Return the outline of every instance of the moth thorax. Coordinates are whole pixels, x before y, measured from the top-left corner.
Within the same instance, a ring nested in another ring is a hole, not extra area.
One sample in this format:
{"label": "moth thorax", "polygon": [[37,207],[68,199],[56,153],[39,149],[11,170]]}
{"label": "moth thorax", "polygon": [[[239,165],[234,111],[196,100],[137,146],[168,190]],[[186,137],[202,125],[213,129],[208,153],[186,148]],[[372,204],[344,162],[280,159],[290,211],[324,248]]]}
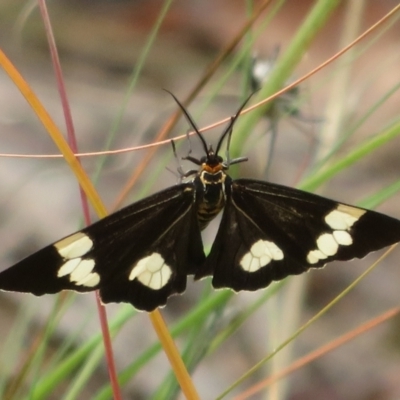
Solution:
{"label": "moth thorax", "polygon": [[220,170],[216,172],[211,172],[204,170],[200,172],[200,179],[204,186],[205,185],[209,184],[210,185],[222,184],[225,180],[226,176],[226,174],[224,171]]}
{"label": "moth thorax", "polygon": [[210,173],[205,171],[201,171],[200,178],[202,188],[202,192],[198,198],[198,208],[197,212],[200,228],[204,229],[212,219],[214,219],[218,213],[222,210],[225,204],[225,181],[226,175],[222,170],[217,173]]}

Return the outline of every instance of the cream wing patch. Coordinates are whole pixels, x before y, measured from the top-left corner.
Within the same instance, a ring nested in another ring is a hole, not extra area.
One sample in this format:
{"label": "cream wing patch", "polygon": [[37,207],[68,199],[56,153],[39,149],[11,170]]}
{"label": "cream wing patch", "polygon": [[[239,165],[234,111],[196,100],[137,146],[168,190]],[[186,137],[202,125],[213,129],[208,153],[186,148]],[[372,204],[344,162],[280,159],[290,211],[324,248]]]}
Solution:
{"label": "cream wing patch", "polygon": [[352,244],[353,240],[349,232],[350,228],[366,213],[366,211],[355,207],[339,204],[337,208],[329,213],[325,218],[325,222],[334,231],[331,233],[324,233],[318,237],[316,244],[316,248],[308,253],[307,260],[309,264],[315,264],[327,258],[336,254],[341,246],[348,246]]}
{"label": "cream wing patch", "polygon": [[325,218],[325,222],[334,230],[346,230],[350,229],[355,222],[359,220],[361,216],[365,214],[366,211],[358,208],[340,204],[337,208],[329,213]]}
{"label": "cream wing patch", "polygon": [[79,286],[94,287],[100,283],[100,275],[93,271],[96,262],[92,259],[81,258],[84,256],[93,248],[93,242],[86,234],[79,232],[54,244],[55,249],[64,260],[64,264],[60,267],[57,273],[57,277],[62,277],[69,276],[70,282],[72,282]]}
{"label": "cream wing patch", "polygon": [[144,285],[151,289],[155,290],[159,290],[163,288],[169,281],[172,275],[172,271],[171,267],[166,264],[164,258],[158,253],[152,253],[152,254],[139,260],[136,264],[132,269],[129,276],[129,280],[132,281],[136,279]]}
{"label": "cream wing patch", "polygon": [[284,257],[282,250],[274,243],[269,241],[263,240],[260,239],[251,246],[250,251],[243,256],[240,262],[240,265],[244,271],[249,272],[255,272],[269,264],[273,260],[282,260]]}
{"label": "cream wing patch", "polygon": [[320,251],[324,254],[328,256],[332,256],[336,254],[339,247],[339,245],[332,234],[324,233],[317,240],[317,246]]}
{"label": "cream wing patch", "polygon": [[54,246],[58,252],[63,258],[67,259],[71,259],[83,256],[91,250],[93,246],[93,241],[85,234],[81,232],[78,232],[54,244]]}

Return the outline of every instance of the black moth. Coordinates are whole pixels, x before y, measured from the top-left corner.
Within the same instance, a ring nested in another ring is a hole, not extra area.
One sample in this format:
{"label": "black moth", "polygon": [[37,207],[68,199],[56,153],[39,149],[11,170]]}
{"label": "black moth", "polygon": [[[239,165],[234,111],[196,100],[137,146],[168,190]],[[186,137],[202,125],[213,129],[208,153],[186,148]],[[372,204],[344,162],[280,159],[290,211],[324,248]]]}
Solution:
{"label": "black moth", "polygon": [[[232,180],[226,172],[231,164],[242,162],[245,158],[223,160],[219,154],[224,138],[229,143],[234,123],[245,104],[235,114],[220,138],[215,151],[209,147],[189,114],[174,97],[202,143],[205,154],[200,160],[190,156],[185,158],[199,166],[198,170],[182,174],[182,178],[191,178],[191,180],[166,189],[133,204],[77,232],[46,247],[0,273],[0,289],[40,295],[59,292],[66,289],[81,292],[99,290],[102,302],[126,302],[141,310],[150,311],[165,305],[169,296],[185,291],[187,275],[193,275],[196,280],[211,275],[214,288],[230,288],[236,291],[245,290],[252,291],[266,287],[273,281],[281,280],[289,275],[301,274],[311,268],[320,268],[330,261],[360,258],[371,252],[400,241],[400,221],[379,213],[341,203],[292,188],[261,181],[246,179]],[[222,219],[209,255],[204,254],[201,231],[223,209]]]}

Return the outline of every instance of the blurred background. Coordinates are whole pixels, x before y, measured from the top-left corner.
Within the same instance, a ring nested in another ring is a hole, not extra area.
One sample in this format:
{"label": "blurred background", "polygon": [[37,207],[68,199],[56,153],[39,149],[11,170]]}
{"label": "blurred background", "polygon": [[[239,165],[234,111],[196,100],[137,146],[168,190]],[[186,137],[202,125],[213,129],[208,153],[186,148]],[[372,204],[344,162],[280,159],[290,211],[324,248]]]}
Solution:
{"label": "blurred background", "polygon": [[[80,151],[89,152],[151,143],[177,107],[165,88],[183,101],[192,91],[207,69],[237,36],[251,13],[261,2],[230,0],[175,1],[170,3],[157,0],[55,0],[47,3],[60,57]],[[345,135],[349,138],[332,159],[341,159],[366,139],[382,133],[399,118],[400,25],[396,16],[352,50],[346,57],[332,63],[275,104],[270,113],[261,119],[243,146],[243,154],[250,161],[241,167],[240,175],[294,186],[307,177]],[[204,400],[214,398],[342,291],[378,257],[374,254],[366,259],[345,263],[336,263],[302,277],[291,277],[281,292],[248,317],[245,323],[212,354],[203,355],[193,372],[194,382]],[[76,180],[63,159],[0,158],[0,267],[1,271],[36,250],[80,228],[83,220]],[[400,399],[400,321],[397,317],[303,368],[254,398],[382,400]],[[252,63],[273,65],[287,49],[316,1],[273,1],[251,27],[252,35],[243,37],[188,107],[200,127],[231,116],[251,90]],[[399,304],[400,252],[396,250],[341,301],[297,339],[294,344],[246,382],[242,389],[275,372],[299,357]],[[0,46],[26,79],[62,131],[66,129],[42,20],[36,2],[13,0],[0,1]],[[22,356],[50,316],[57,297],[0,293],[0,339],[3,344],[0,369],[3,390],[18,373]],[[397,0],[349,0],[341,2],[308,47],[290,79],[295,80],[329,58],[398,4]],[[35,115],[8,76],[0,70],[0,154],[55,154],[59,153]],[[376,150],[318,189],[319,193],[351,204],[364,200],[400,179],[399,138]],[[82,162],[88,173],[95,178],[99,193],[110,211],[129,178],[142,163],[147,151],[141,150],[121,155],[85,158]],[[72,350],[99,331],[94,294],[73,296],[48,345],[54,353],[68,336]],[[118,371],[126,367],[157,339],[146,314],[142,313],[129,320],[113,341]],[[123,200],[123,205],[177,182],[175,163],[169,143],[160,147],[134,187]],[[170,368],[164,354],[160,354],[137,374],[123,389],[125,398],[150,398]],[[191,277],[185,295],[171,298],[163,313],[169,324],[179,321],[198,301],[209,282],[191,284]],[[213,329],[224,329],[260,297],[260,293],[241,293],[230,300]],[[92,398],[108,379],[104,359],[76,399]],[[380,204],[377,210],[400,218],[399,194]],[[188,127],[182,118],[169,137],[185,133]],[[64,381],[49,398],[60,399],[67,387]],[[215,144],[222,127],[207,133],[207,140]],[[162,13],[166,12],[152,44],[148,44]],[[205,233],[205,244],[209,244],[218,224]],[[115,315],[123,305],[106,306],[110,315]],[[248,47],[241,62],[233,63],[246,43]],[[193,155],[201,155],[201,147],[192,139]],[[186,156],[188,145],[183,141],[179,153]],[[271,151],[271,126],[277,135]],[[184,348],[186,338],[184,334],[177,342]]]}

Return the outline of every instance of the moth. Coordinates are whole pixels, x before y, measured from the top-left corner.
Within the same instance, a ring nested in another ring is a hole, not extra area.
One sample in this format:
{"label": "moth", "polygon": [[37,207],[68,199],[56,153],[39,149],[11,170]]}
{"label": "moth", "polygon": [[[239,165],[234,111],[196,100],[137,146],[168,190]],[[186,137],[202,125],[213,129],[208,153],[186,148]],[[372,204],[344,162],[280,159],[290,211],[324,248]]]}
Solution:
{"label": "moth", "polygon": [[[0,273],[0,289],[8,291],[27,292],[38,296],[68,290],[83,292],[98,290],[103,303],[124,302],[132,304],[136,309],[150,311],[165,305],[169,296],[184,292],[188,275],[194,275],[195,281],[211,275],[213,288],[230,288],[237,292],[242,290],[253,291],[267,287],[273,281],[281,280],[290,275],[300,274],[312,268],[321,268],[330,261],[361,258],[372,252],[400,241],[400,220],[376,212],[346,204],[292,188],[268,182],[250,179],[232,179],[227,172],[230,166],[248,160],[244,158],[229,159],[229,144],[234,124],[245,104],[232,116],[215,149],[209,146],[190,115],[177,99],[173,96],[202,144],[205,154],[199,159],[189,155],[183,158],[196,165],[197,169],[182,173],[181,183],[154,194],[130,205],[85,228],[42,249]],[[204,254],[201,232],[216,215],[222,211],[222,218],[209,255]],[[223,159],[219,154],[225,139],[227,143],[227,160]]]}

